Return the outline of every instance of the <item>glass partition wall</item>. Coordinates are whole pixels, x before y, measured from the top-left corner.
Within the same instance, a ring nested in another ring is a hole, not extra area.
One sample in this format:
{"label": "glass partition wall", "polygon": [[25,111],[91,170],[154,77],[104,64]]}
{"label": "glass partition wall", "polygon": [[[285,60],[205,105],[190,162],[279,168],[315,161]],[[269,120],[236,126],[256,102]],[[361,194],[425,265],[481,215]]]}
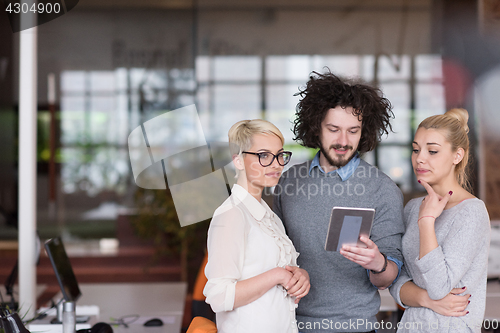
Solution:
{"label": "glass partition wall", "polygon": [[[387,174],[408,194],[418,190],[410,163],[411,139],[416,126],[425,116],[445,112],[445,99],[442,70],[442,57],[431,48],[432,2],[421,0],[409,6],[389,5],[382,1],[350,6],[333,5],[329,3],[307,6],[293,0],[287,4],[254,2],[244,5],[199,1],[194,5],[185,3],[185,8],[116,7],[111,10],[96,3],[80,4],[69,14],[39,27],[39,99],[42,106],[47,105],[47,75],[55,73],[57,93],[56,131],[57,137],[56,162],[57,166],[55,210],[49,210],[48,186],[50,181],[45,167],[40,167],[38,173],[38,229],[43,238],[64,234],[67,240],[112,238],[117,240],[123,229],[116,224],[119,217],[137,213],[137,186],[134,180],[128,149],[128,137],[133,130],[159,115],[192,104],[196,105],[206,141],[226,141],[228,128],[240,119],[263,118],[276,124],[285,135],[287,148],[294,152],[292,163],[299,163],[311,158],[315,152],[295,144],[291,130],[298,97],[294,95],[304,85],[312,71],[322,72],[328,69],[342,76],[358,76],[379,86],[394,106],[393,133],[385,137],[377,149],[363,157]],[[50,129],[50,112],[41,110],[39,114],[39,165],[47,165],[49,158],[47,134]]]}

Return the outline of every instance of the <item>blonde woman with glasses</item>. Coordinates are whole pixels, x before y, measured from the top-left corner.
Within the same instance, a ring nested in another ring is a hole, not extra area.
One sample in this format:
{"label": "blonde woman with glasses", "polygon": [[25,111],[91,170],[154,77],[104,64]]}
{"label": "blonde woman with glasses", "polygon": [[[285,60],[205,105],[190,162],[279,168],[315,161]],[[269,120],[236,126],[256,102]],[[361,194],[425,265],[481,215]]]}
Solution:
{"label": "blonde woman with glasses", "polygon": [[231,196],[215,211],[208,233],[208,261],[205,271],[208,281],[204,290],[206,299],[216,314],[218,333],[232,333],[253,332],[265,333],[298,332],[295,316],[295,308],[300,299],[307,295],[310,287],[308,273],[297,266],[296,261],[298,254],[286,233],[281,220],[275,215],[262,198],[262,193],[265,187],[272,187],[277,184],[284,167],[290,160],[292,153],[283,149],[284,139],[278,128],[269,122],[256,119],[241,121],[233,125],[228,133],[232,157],[237,173],[237,181],[232,190]]}

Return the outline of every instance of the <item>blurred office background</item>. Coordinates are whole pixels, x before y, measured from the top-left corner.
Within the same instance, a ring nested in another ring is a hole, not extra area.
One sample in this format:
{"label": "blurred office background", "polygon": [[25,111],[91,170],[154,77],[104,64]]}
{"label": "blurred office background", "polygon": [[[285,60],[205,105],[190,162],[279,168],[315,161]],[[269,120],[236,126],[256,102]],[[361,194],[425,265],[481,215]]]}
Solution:
{"label": "blurred office background", "polygon": [[[192,104],[196,105],[206,140],[226,141],[228,128],[240,119],[263,118],[276,124],[285,135],[287,147],[294,152],[293,164],[310,158],[314,153],[295,144],[291,130],[297,98],[294,94],[304,85],[312,71],[324,72],[327,67],[336,74],[360,77],[380,87],[394,106],[393,133],[385,136],[377,149],[363,157],[391,177],[400,187],[407,199],[421,193],[412,171],[410,159],[412,137],[417,124],[427,116],[444,112],[451,107],[463,107],[468,110],[473,159],[472,182],[475,194],[487,203],[492,220],[500,220],[500,157],[498,129],[500,122],[498,86],[500,82],[500,2],[493,0],[323,0],[308,1],[290,0],[140,0],[81,0],[73,10],[61,17],[38,27],[38,116],[37,227],[42,239],[62,235],[72,256],[91,257],[92,266],[98,267],[100,260],[108,265],[121,261],[129,267],[109,277],[133,280],[178,279],[182,275],[177,267],[150,261],[156,247],[154,236],[144,240],[129,218],[137,213],[138,186],[134,183],[127,145],[128,135],[141,124],[168,111]],[[5,245],[1,251],[5,255],[17,238],[16,219],[18,211],[18,138],[19,70],[19,33],[12,33],[6,15],[0,14],[0,238]],[[49,175],[51,120],[47,81],[54,73],[56,86],[55,121],[55,178]],[[80,268],[81,276],[91,282],[100,273]],[[10,265],[1,265],[0,280],[10,272]],[[500,263],[491,262],[492,271],[500,271]]]}

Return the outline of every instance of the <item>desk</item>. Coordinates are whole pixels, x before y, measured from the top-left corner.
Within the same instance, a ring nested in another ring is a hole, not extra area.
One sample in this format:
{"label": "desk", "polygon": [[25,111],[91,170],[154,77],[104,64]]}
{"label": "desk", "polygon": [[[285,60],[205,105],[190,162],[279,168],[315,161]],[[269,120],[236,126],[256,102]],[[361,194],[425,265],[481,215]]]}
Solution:
{"label": "desk", "polygon": [[77,305],[98,305],[100,308],[100,320],[106,320],[110,317],[118,318],[124,315],[133,314],[137,314],[144,316],[183,315],[187,286],[186,282],[171,282],[169,283],[144,283],[80,284],[80,289],[82,293],[81,298],[77,301]]}
{"label": "desk", "polygon": [[379,311],[383,312],[386,311],[390,312],[397,311],[397,306],[395,301],[389,291],[389,289],[385,289],[383,290],[379,290],[379,292],[381,299],[381,303]]}
{"label": "desk", "polygon": [[[81,298],[77,301],[77,306],[99,305],[100,313],[96,321],[110,322],[112,317],[116,319],[128,315],[140,315],[140,319],[158,317],[164,319],[164,325],[160,327],[145,327],[141,324],[137,323],[131,323],[128,329],[121,325],[112,327],[115,333],[180,333],[182,323],[187,287],[186,282],[171,282],[167,283],[117,283],[83,284],[79,285],[82,294]],[[53,299],[59,299],[63,296],[59,292]]]}
{"label": "desk", "polygon": [[82,294],[81,298],[77,301],[77,305],[98,305],[100,309],[99,321],[110,321],[110,318],[119,318],[125,315],[137,314],[143,317],[168,317],[172,319],[172,322],[165,322],[162,327],[145,327],[141,325],[130,325],[129,329],[122,326],[113,328],[116,333],[133,333],[137,332],[144,333],[179,333],[181,328],[187,288],[187,284],[183,282],[175,283],[145,283],[81,284],[80,287]]}

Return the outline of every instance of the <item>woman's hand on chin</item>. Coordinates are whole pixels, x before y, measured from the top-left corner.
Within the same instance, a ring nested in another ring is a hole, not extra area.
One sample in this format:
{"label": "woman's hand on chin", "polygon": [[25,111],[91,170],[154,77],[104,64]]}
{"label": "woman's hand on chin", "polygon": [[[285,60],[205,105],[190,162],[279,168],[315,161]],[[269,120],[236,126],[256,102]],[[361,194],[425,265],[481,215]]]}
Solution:
{"label": "woman's hand on chin", "polygon": [[428,194],[423,200],[420,206],[419,213],[419,222],[422,220],[431,220],[430,218],[436,219],[442,212],[450,199],[453,192],[451,190],[443,197],[437,194],[429,184],[423,180],[419,180],[418,182],[423,185],[426,190]]}

